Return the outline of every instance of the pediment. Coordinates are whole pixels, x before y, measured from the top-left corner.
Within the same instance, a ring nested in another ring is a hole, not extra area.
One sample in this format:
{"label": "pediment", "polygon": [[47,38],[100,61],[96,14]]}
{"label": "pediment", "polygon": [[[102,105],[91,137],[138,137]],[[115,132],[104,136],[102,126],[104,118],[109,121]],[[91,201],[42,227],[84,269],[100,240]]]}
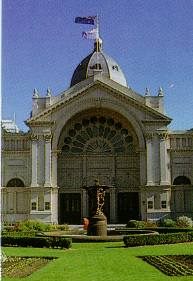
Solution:
{"label": "pediment", "polygon": [[142,122],[146,123],[150,122],[163,122],[167,124],[171,122],[170,118],[146,105],[144,97],[134,92],[131,88],[127,88],[109,79],[102,77],[93,77],[83,81],[85,83],[78,83],[81,85],[76,85],[66,91],[62,92],[60,96],[57,97],[57,101],[45,109],[39,112],[35,115],[26,121],[26,125],[44,124],[49,123],[52,118],[50,117],[56,114],[62,110],[66,110],[70,105],[70,107],[74,104],[82,102],[83,103],[87,103],[91,105],[91,107],[96,106],[105,106],[105,103],[115,103],[124,106],[128,107],[128,110],[133,110],[134,114],[139,115]]}

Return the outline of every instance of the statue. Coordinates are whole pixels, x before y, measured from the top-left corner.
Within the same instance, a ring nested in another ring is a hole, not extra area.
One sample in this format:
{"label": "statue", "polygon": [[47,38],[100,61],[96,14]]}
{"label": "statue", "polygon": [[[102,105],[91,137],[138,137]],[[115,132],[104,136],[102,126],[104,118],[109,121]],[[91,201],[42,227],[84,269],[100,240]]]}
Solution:
{"label": "statue", "polygon": [[89,223],[88,227],[87,232],[88,235],[101,236],[106,236],[107,234],[107,220],[105,214],[103,213],[103,209],[105,201],[105,191],[111,187],[108,186],[99,184],[99,180],[95,180],[95,184],[92,186],[86,187],[82,187],[82,188],[87,190],[89,198],[91,205],[91,215],[89,219]]}

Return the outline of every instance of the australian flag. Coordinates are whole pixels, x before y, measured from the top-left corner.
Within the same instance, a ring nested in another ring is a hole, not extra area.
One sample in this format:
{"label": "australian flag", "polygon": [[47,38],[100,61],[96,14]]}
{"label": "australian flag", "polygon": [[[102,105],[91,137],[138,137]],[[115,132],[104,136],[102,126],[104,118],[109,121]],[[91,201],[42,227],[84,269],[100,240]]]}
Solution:
{"label": "australian flag", "polygon": [[96,16],[89,16],[87,17],[76,17],[75,19],[75,23],[84,24],[89,24],[94,25],[95,23]]}

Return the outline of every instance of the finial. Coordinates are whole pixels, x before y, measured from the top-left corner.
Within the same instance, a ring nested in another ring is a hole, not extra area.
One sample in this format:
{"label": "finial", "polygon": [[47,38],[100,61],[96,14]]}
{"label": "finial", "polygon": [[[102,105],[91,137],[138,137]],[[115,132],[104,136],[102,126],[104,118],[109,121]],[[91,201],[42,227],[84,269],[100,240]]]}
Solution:
{"label": "finial", "polygon": [[33,91],[33,96],[34,98],[38,98],[39,96],[39,95],[38,91],[35,87]]}
{"label": "finial", "polygon": [[164,93],[162,87],[159,87],[158,94],[158,96],[164,96]]}
{"label": "finial", "polygon": [[46,96],[49,97],[52,95],[51,91],[52,90],[48,87]]}
{"label": "finial", "polygon": [[149,88],[146,87],[145,92],[145,96],[150,96],[151,94]]}
{"label": "finial", "polygon": [[103,43],[101,38],[97,38],[95,42],[94,43],[94,51],[99,52],[102,50],[102,43]]}

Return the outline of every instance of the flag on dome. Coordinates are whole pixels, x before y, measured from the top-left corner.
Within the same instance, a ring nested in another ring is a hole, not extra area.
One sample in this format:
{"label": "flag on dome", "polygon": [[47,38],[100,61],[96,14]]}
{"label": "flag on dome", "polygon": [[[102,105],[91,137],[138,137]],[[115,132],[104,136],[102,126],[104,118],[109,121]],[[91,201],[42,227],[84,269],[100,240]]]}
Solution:
{"label": "flag on dome", "polygon": [[96,28],[97,29],[92,29],[92,30],[85,32],[84,30],[82,33],[82,37],[86,39],[89,39],[94,40],[98,39],[99,35],[98,37],[98,29]]}
{"label": "flag on dome", "polygon": [[75,23],[84,24],[89,24],[94,25],[95,23],[96,16],[89,16],[87,17],[76,17],[75,19]]}

